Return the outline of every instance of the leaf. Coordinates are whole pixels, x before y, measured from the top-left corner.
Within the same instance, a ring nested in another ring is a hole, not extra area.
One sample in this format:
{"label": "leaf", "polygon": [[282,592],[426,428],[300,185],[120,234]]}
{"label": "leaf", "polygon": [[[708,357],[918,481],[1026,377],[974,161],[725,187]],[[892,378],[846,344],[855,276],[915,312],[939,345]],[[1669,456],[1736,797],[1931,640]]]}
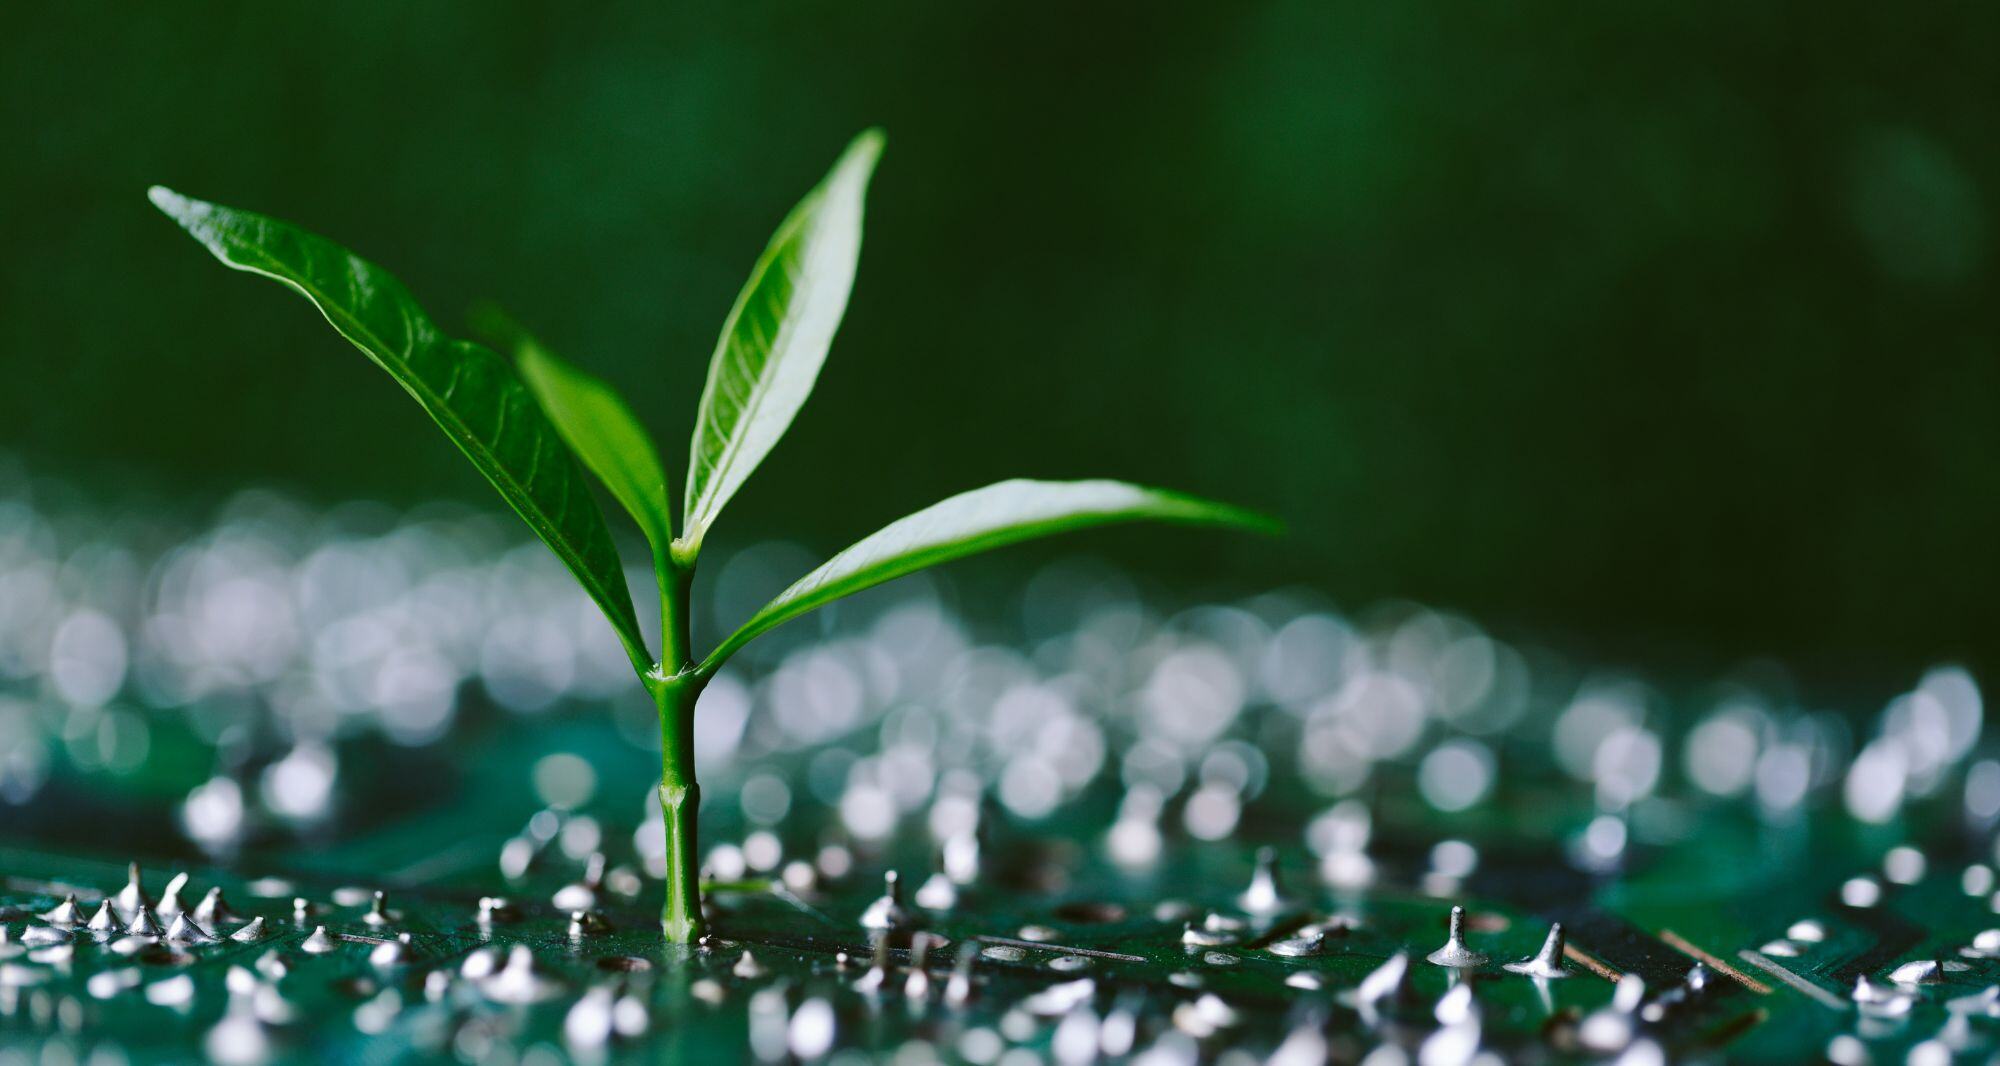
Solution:
{"label": "leaf", "polygon": [[665,474],[654,444],[628,406],[608,383],[580,370],[549,352],[519,324],[495,309],[487,308],[478,317],[479,331],[511,348],[522,378],[569,448],[604,484],[645,533],[658,558],[665,558],[674,537]]}
{"label": "leaf", "polygon": [[641,673],[650,666],[614,543],[571,455],[530,394],[501,357],[482,346],[443,335],[398,280],[333,243],[279,220],[196,200],[155,185],[150,200],[230,267],[278,280],[311,300],[336,330],[390,374],[407,390],[567,567],[607,617]]}
{"label": "leaf", "polygon": [[883,145],[883,134],[873,129],[857,136],[825,179],[792,210],[771,239],[727,318],[711,362],[691,446],[681,551],[689,558],[698,553],[708,527],[784,433],[812,390],[846,306],[860,251],[865,190]]}
{"label": "leaf", "polygon": [[1107,480],[1056,482],[1016,479],[956,495],[896,521],[837,554],[766,604],[707,658],[699,669],[709,674],[738,649],[766,631],[828,603],[905,574],[976,553],[1033,538],[1096,526],[1145,519],[1197,525],[1231,526],[1269,533],[1282,531],[1277,522],[1245,510],[1191,496]]}

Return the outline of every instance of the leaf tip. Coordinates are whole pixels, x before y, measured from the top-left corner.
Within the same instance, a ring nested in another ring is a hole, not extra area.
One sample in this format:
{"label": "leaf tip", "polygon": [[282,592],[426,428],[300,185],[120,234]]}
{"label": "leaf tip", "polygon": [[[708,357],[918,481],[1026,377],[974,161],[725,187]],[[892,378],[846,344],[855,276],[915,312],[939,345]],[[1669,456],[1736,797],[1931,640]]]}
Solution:
{"label": "leaf tip", "polygon": [[837,172],[858,168],[864,176],[872,172],[886,147],[886,134],[881,127],[870,127],[854,137],[836,168]]}
{"label": "leaf tip", "polygon": [[189,202],[187,198],[162,185],[149,186],[147,193],[149,201],[155,206],[167,214],[177,216],[181,214]]}

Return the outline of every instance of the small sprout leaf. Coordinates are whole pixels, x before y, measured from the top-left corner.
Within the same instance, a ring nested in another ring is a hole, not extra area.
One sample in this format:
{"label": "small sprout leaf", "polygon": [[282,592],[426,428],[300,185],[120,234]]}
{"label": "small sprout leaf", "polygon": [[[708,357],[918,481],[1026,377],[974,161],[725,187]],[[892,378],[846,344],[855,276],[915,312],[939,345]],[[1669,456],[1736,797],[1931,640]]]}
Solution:
{"label": "small sprout leaf", "polygon": [[1242,509],[1183,494],[1108,480],[1057,482],[1014,479],[963,493],[896,521],[842,551],[771,600],[719,646],[699,668],[710,674],[736,651],[763,632],[835,600],[914,571],[1020,541],[1083,528],[1137,520],[1238,527],[1275,534],[1281,528],[1275,521]]}
{"label": "small sprout leaf", "polygon": [[606,615],[636,667],[643,673],[649,661],[615,547],[603,518],[563,440],[503,358],[483,346],[443,335],[396,278],[331,242],[282,221],[188,198],[157,185],[149,191],[152,202],[230,267],[277,280],[308,298],[341,334],[400,383],[559,558]]}
{"label": "small sprout leaf", "polygon": [[860,252],[865,190],[884,143],[880,131],[870,130],[855,138],[824,180],[788,214],[756,263],[725,322],[712,359],[691,444],[681,551],[690,558],[697,554],[709,526],[790,425],[814,385],[848,301]]}
{"label": "small sprout leaf", "polygon": [[664,470],[653,442],[625,402],[610,385],[553,355],[523,328],[499,311],[489,308],[478,315],[480,331],[514,354],[519,373],[561,436],[586,467],[600,479],[643,531],[658,558],[664,558],[673,539],[670,505]]}

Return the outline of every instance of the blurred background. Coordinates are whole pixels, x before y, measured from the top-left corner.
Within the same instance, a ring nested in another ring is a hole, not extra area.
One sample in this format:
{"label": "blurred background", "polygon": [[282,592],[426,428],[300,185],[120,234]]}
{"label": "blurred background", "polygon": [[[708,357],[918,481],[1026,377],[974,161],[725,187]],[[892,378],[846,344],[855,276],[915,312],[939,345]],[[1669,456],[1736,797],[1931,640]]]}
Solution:
{"label": "blurred background", "polygon": [[1001,476],[1119,476],[1221,496],[1284,516],[1295,532],[1280,544],[1144,531],[1075,543],[1191,595],[1306,583],[1349,605],[1410,596],[1590,655],[1671,673],[1775,654],[1809,686],[1907,679],[1941,657],[1993,672],[2000,490],[1992,104],[2000,83],[1988,53],[2000,9],[1821,5],[1807,25],[1777,11],[1660,4],[1475,9],[1453,4],[999,5],[600,5],[592,13],[496,0],[474,4],[33,6],[12,12],[0,51],[1,213],[12,253],[0,261],[0,451],[99,500],[137,500],[204,521],[245,485],[315,501],[497,501],[408,400],[292,296],[221,269],[145,203],[150,182],[286,218],[333,237],[400,275],[447,327],[480,298],[500,300],[556,349],[626,389],[678,469],[714,334],[769,231],[861,127],[888,129],[857,291],[814,401],[720,525],[723,542],[783,537],[823,554],[907,510]]}

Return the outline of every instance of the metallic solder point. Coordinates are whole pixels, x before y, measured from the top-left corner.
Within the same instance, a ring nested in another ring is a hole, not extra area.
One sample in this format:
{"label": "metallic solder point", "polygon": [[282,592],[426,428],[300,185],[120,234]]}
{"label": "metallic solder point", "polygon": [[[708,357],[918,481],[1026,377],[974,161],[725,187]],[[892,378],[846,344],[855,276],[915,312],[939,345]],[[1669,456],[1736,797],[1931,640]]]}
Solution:
{"label": "metallic solder point", "polygon": [[959,1007],[965,1005],[972,997],[973,988],[971,976],[978,952],[969,950],[961,950],[945,985],[944,1000],[950,1006]]}
{"label": "metallic solder point", "polygon": [[372,926],[380,926],[388,924],[393,919],[386,907],[386,893],[381,890],[375,890],[372,895],[369,911],[362,917],[362,921]]}
{"label": "metallic solder point", "polygon": [[53,926],[64,928],[70,928],[82,923],[84,917],[74,894],[70,893],[55,907],[41,916],[43,920]]}
{"label": "metallic solder point", "polygon": [[481,988],[487,997],[498,1002],[521,1004],[537,1002],[561,994],[563,984],[544,973],[529,947],[517,943],[510,949],[503,966],[482,981]]}
{"label": "metallic solder point", "polygon": [[886,936],[877,941],[875,952],[869,968],[855,984],[856,989],[865,993],[876,993],[882,990],[886,983],[891,968],[890,941]]}
{"label": "metallic solder point", "polygon": [[767,971],[755,958],[749,950],[745,949],[732,967],[732,972],[735,976],[746,979],[753,979],[763,976]]}
{"label": "metallic solder point", "polygon": [[1621,1051],[1631,1044],[1639,1023],[1639,1012],[1645,998],[1646,985],[1637,973],[1625,973],[1617,982],[1610,1003],[1586,1016],[1578,1026],[1577,1037],[1580,1044],[1588,1050],[1601,1054],[1610,1054]]}
{"label": "metallic solder point", "polygon": [[919,887],[914,896],[914,901],[919,907],[932,911],[947,911],[953,909],[957,904],[959,896],[958,886],[941,870],[934,873]]}
{"label": "metallic solder point", "polygon": [[127,937],[158,938],[163,931],[150,906],[142,904],[127,925],[125,931]]}
{"label": "metallic solder point", "polygon": [[1947,1001],[1945,1005],[1948,1010],[1954,1013],[1975,1015],[1986,1018],[2000,1018],[2000,985],[1990,985],[1982,991]]}
{"label": "metallic solder point", "polygon": [[189,881],[189,875],[184,871],[176,874],[170,879],[155,908],[156,914],[165,919],[169,919],[185,910],[182,894]]}
{"label": "metallic solder point", "polygon": [[1416,996],[1408,952],[1404,951],[1393,955],[1363,978],[1354,993],[1354,1003],[1365,1011],[1372,1012],[1385,1005],[1407,1005],[1415,1002]]}
{"label": "metallic solder point", "polygon": [[231,922],[239,920],[239,916],[230,908],[224,898],[220,887],[212,887],[203,897],[192,912],[194,919],[213,928],[224,922]]}
{"label": "metallic solder point", "polygon": [[67,930],[50,926],[23,926],[18,939],[20,944],[27,948],[48,948],[68,945],[74,936]]}
{"label": "metallic solder point", "polygon": [[1246,926],[1243,920],[1218,913],[1208,913],[1199,922],[1190,919],[1184,929],[1181,939],[1184,945],[1209,947],[1235,944],[1242,941]]}
{"label": "metallic solder point", "polygon": [[603,852],[593,852],[587,860],[585,873],[581,881],[566,885],[556,891],[551,900],[553,906],[563,911],[593,910],[597,907],[605,875],[607,860]]}
{"label": "metallic solder point", "polygon": [[502,897],[486,896],[479,899],[477,920],[482,925],[489,925],[496,921],[504,922],[514,920],[519,914],[510,901]]}
{"label": "metallic solder point", "polygon": [[320,925],[301,943],[300,949],[308,953],[317,954],[330,953],[338,949],[338,943],[329,933],[326,926]]}
{"label": "metallic solder point", "polygon": [[610,923],[602,916],[593,911],[581,910],[573,910],[570,915],[568,934],[573,939],[581,939],[587,937],[600,935],[610,930]]}
{"label": "metallic solder point", "polygon": [[1471,950],[1465,943],[1463,935],[1464,910],[1462,906],[1454,906],[1450,912],[1447,943],[1427,956],[1428,961],[1436,965],[1454,968],[1472,968],[1482,965],[1489,960],[1485,954]]}
{"label": "metallic solder point", "polygon": [[930,934],[920,931],[912,938],[910,972],[905,982],[904,993],[908,998],[920,1000],[928,997],[930,990],[930,977],[926,969],[927,956],[932,939]]}
{"label": "metallic solder point", "polygon": [[122,932],[122,924],[114,913],[112,901],[107,899],[100,903],[99,907],[86,924],[85,929],[104,938]]}
{"label": "metallic solder point", "polygon": [[267,934],[265,919],[261,916],[256,916],[241,928],[230,934],[229,939],[233,941],[244,943],[254,943],[265,939]]}
{"label": "metallic solder point", "polygon": [[1250,884],[1238,898],[1238,906],[1247,913],[1259,916],[1267,916],[1276,913],[1284,908],[1285,904],[1277,873],[1277,853],[1275,847],[1265,846],[1259,848],[1256,854],[1255,867]]}
{"label": "metallic solder point", "polygon": [[109,900],[120,921],[131,922],[141,909],[150,906],[150,901],[143,889],[139,864],[133,861],[128,868],[128,882]]}
{"label": "metallic solder point", "polygon": [[896,871],[891,870],[884,873],[884,894],[869,905],[858,920],[864,928],[880,931],[892,931],[909,925],[911,917],[903,902],[899,876]]}
{"label": "metallic solder point", "polygon": [[379,968],[392,968],[406,964],[412,955],[413,937],[411,933],[405,932],[398,935],[396,939],[381,943],[370,951],[369,960],[372,965]]}
{"label": "metallic solder point", "polygon": [[1269,945],[1268,950],[1274,954],[1286,957],[1307,957],[1323,954],[1326,946],[1326,934],[1324,930],[1310,926],[1300,930],[1295,936],[1279,940]]}
{"label": "metallic solder point", "polygon": [[1433,1009],[1433,1015],[1441,1025],[1450,1026],[1462,1024],[1469,1021],[1477,1023],[1482,1010],[1473,990],[1473,982],[1458,983],[1442,996]]}
{"label": "metallic solder point", "polygon": [[313,904],[304,897],[294,897],[292,905],[292,913],[294,922],[302,922],[311,917],[315,910]]}
{"label": "metallic solder point", "polygon": [[1504,964],[1504,970],[1535,978],[1556,979],[1568,977],[1570,973],[1564,964],[1565,938],[1561,923],[1554,923],[1537,953],[1532,957]]}
{"label": "metallic solder point", "polygon": [[210,944],[221,943],[220,939],[194,922],[187,913],[177,913],[166,930],[165,939],[170,942],[186,944]]}

